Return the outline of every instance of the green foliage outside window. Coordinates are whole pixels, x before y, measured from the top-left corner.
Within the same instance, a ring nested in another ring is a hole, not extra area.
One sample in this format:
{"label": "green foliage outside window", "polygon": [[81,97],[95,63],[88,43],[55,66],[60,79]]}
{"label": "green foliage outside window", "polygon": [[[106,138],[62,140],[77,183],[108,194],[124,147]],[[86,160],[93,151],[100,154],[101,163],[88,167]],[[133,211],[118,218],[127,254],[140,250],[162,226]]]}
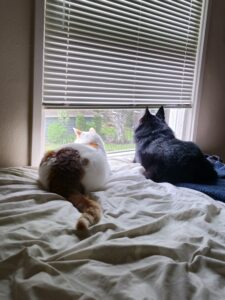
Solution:
{"label": "green foliage outside window", "polygon": [[54,144],[54,143],[57,144],[61,143],[62,139],[63,140],[66,130],[66,128],[60,123],[56,121],[57,122],[54,122],[48,126],[47,136],[48,142]]}
{"label": "green foliage outside window", "polygon": [[87,124],[85,118],[83,114],[78,114],[76,117],[76,128],[80,130],[85,131],[87,130]]}
{"label": "green foliage outside window", "polygon": [[[75,137],[72,131],[72,127],[75,127],[83,131],[88,131],[91,126],[100,134],[104,141],[107,151],[113,151],[126,150],[133,149],[133,112],[124,110],[119,112],[115,111],[108,111],[110,110],[88,112],[84,113],[79,111],[71,117],[71,112],[69,116],[68,110],[59,110],[57,113],[57,120],[48,125],[47,130],[47,134],[46,149],[53,149],[61,145],[69,143],[74,142]],[[75,122],[73,124],[71,118],[75,119]]]}

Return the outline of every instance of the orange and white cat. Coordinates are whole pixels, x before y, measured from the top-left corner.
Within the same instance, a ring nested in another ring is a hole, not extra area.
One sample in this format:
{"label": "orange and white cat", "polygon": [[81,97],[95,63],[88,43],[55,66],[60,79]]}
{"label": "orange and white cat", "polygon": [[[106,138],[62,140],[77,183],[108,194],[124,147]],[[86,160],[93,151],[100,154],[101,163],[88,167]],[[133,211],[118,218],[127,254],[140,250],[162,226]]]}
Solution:
{"label": "orange and white cat", "polygon": [[101,207],[99,203],[89,197],[87,194],[102,189],[110,174],[110,170],[102,138],[101,138],[92,127],[87,133],[74,128],[76,139],[74,143],[65,145],[55,150],[46,152],[39,166],[39,180],[42,186],[48,191],[59,194],[64,197],[69,201],[82,213],[76,225],[77,229],[86,229],[100,220],[101,216]]}

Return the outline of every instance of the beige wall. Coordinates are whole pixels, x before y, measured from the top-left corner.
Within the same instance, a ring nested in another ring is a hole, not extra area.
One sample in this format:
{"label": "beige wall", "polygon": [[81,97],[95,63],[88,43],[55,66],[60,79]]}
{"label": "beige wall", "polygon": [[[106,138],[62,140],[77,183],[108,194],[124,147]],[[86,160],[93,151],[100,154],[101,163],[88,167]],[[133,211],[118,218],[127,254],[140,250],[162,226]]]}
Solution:
{"label": "beige wall", "polygon": [[225,160],[225,0],[212,0],[212,3],[206,52],[206,58],[203,82],[203,90],[200,105],[200,110],[198,118],[196,142],[200,145],[203,150],[207,152],[219,155]]}
{"label": "beige wall", "polygon": [[30,118],[32,83],[32,62],[31,57],[33,50],[33,0],[1,0],[0,3],[0,167],[7,166],[13,166],[26,165],[29,163],[30,125]]}
{"label": "beige wall", "polygon": [[[5,166],[18,166],[30,164],[30,148],[32,89],[32,72],[33,64],[32,60],[33,48],[33,12],[34,0],[1,0],[0,3],[0,167]],[[203,83],[203,91],[200,104],[200,110],[197,127],[197,136],[196,141],[201,146],[204,151],[219,154],[225,161],[225,50],[225,0],[212,0],[212,9],[209,27],[209,33],[206,52],[206,62]]]}

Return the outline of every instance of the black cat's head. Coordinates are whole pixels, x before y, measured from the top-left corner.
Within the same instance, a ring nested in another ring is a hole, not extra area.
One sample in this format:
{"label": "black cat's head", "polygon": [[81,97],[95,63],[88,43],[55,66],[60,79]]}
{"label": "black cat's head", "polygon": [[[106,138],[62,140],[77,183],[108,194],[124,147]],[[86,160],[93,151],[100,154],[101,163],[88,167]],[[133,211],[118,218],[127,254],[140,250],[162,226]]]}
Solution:
{"label": "black cat's head", "polygon": [[157,130],[158,132],[160,129],[164,130],[162,129],[168,128],[168,127],[165,121],[165,115],[163,106],[161,106],[157,112],[156,115],[151,114],[151,113],[147,107],[145,111],[145,112],[141,119],[140,118],[139,123],[135,130],[135,136],[136,140],[149,136],[151,133]]}

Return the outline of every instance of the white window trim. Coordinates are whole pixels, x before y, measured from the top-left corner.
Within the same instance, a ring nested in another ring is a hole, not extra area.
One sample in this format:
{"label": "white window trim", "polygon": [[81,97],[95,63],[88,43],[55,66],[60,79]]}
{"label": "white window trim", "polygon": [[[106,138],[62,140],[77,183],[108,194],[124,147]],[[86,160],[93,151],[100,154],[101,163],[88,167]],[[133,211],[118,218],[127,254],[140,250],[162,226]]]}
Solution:
{"label": "white window trim", "polygon": [[[33,100],[32,123],[31,163],[32,166],[38,166],[44,149],[44,117],[42,104],[43,86],[43,54],[44,22],[44,12],[45,0],[35,0],[35,28],[34,51],[34,69]],[[182,139],[195,141],[196,137],[196,133],[197,117],[199,112],[200,102],[202,91],[202,83],[205,61],[205,47],[207,40],[209,13],[212,0],[205,0],[203,3],[203,11],[200,32],[200,38],[196,62],[197,64],[194,78],[193,99],[193,105],[191,111],[187,109],[182,115],[176,114],[175,119],[175,125],[179,125],[182,119],[184,125],[181,131]],[[170,117],[172,117],[172,113]]]}
{"label": "white window trim", "polygon": [[191,116],[186,116],[188,128],[185,134],[185,139],[189,140],[196,141],[198,117],[199,113],[200,105],[200,100],[202,95],[204,71],[205,70],[206,50],[207,40],[208,42],[209,21],[212,4],[212,0],[205,0],[203,3],[203,10],[200,31],[199,35],[200,37],[198,51],[196,59],[196,69],[194,79],[195,84],[193,88],[193,103],[192,112]]}
{"label": "white window trim", "polygon": [[34,50],[34,72],[33,79],[34,77],[33,92],[33,100],[32,133],[31,156],[31,166],[38,166],[40,161],[41,155],[43,151],[44,147],[43,143],[45,142],[43,138],[44,134],[43,129],[44,131],[43,120],[42,98],[43,82],[43,49],[44,27],[44,10],[45,0],[35,0],[35,27]]}

